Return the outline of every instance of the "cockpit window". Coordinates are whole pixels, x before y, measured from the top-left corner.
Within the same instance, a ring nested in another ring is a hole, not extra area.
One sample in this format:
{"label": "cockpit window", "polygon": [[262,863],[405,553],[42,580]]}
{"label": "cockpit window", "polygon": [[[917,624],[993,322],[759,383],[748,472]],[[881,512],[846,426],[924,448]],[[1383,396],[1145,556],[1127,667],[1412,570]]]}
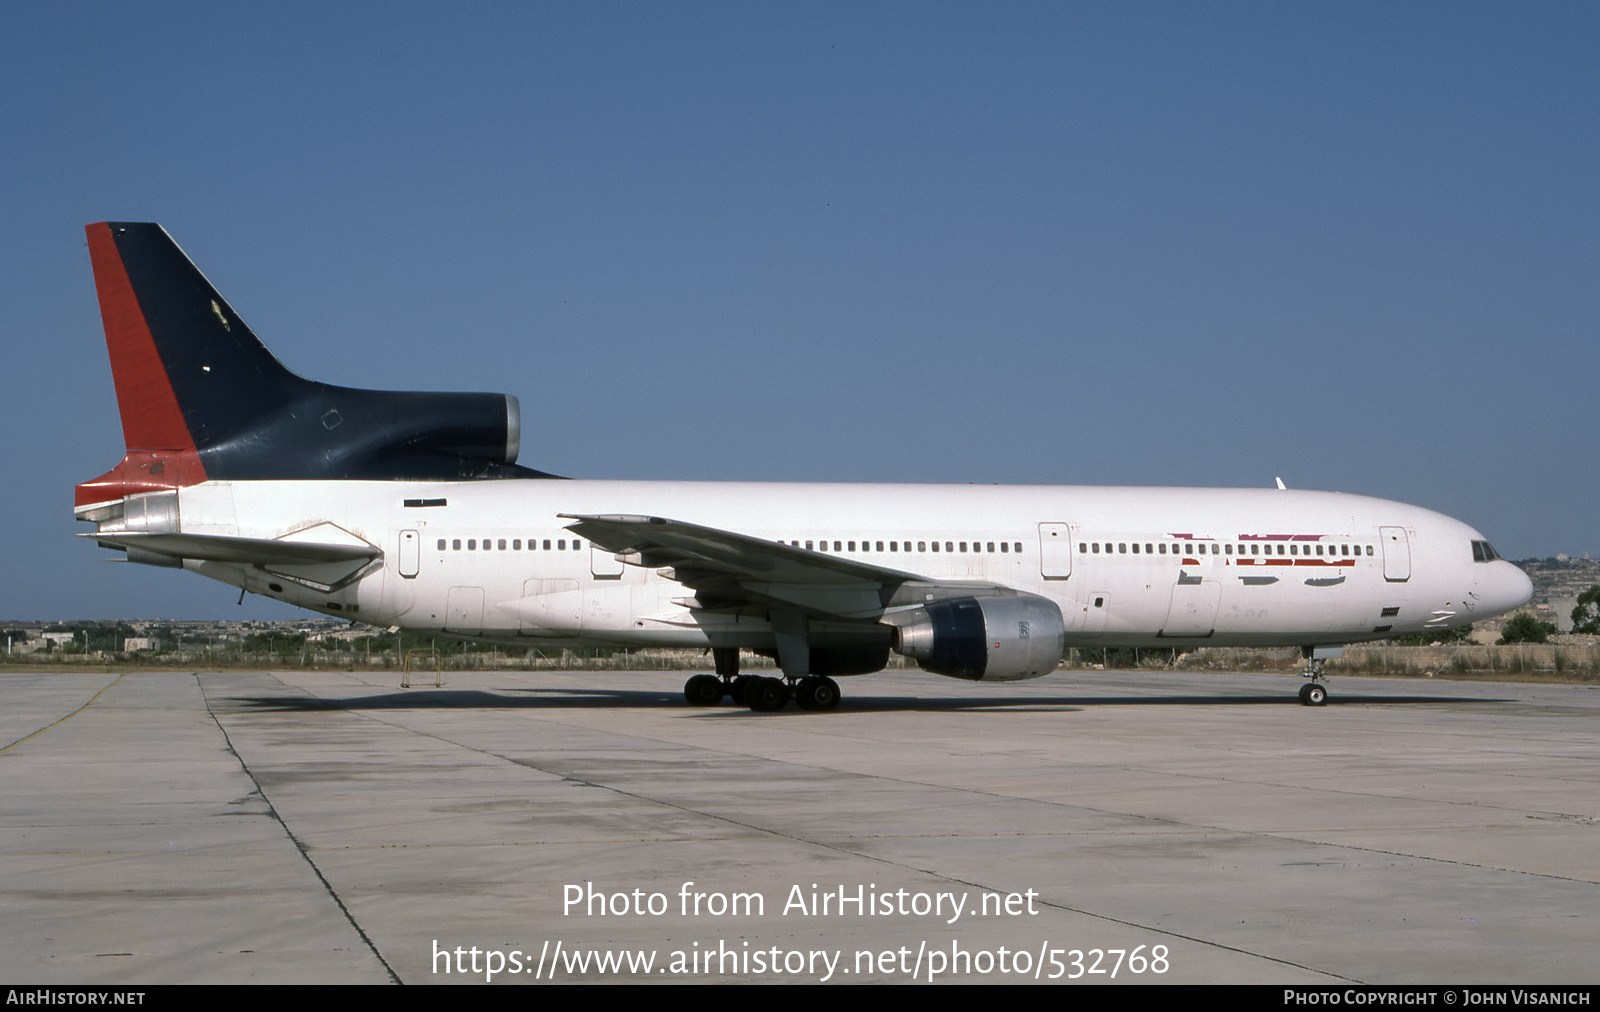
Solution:
{"label": "cockpit window", "polygon": [[1473,558],[1475,562],[1488,562],[1500,560],[1500,556],[1487,541],[1480,541],[1474,540],[1472,543]]}

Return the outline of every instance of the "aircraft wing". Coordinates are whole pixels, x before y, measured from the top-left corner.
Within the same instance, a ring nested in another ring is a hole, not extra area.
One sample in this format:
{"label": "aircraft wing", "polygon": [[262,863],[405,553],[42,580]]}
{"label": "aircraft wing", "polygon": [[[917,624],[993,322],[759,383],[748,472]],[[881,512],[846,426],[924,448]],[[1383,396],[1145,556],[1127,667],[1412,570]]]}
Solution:
{"label": "aircraft wing", "polygon": [[836,555],[667,518],[632,515],[560,515],[575,522],[567,527],[628,564],[656,569],[695,592],[695,606],[705,609],[735,609],[752,604],[793,608],[817,617],[875,619],[896,607],[920,605],[945,598],[1012,596],[1016,591],[988,581],[941,581]]}

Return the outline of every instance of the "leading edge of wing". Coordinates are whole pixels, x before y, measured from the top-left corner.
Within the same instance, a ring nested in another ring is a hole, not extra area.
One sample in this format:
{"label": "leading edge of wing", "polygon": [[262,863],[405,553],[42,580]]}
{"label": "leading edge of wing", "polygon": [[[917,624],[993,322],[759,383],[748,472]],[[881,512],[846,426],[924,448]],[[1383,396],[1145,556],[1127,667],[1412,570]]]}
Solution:
{"label": "leading edge of wing", "polygon": [[733,532],[660,517],[629,515],[592,515],[560,514],[560,518],[576,521],[567,528],[634,565],[650,568],[680,567],[687,564],[696,569],[715,571],[740,578],[785,583],[833,585],[843,582],[894,584],[926,581],[918,575]]}
{"label": "leading edge of wing", "polygon": [[1018,593],[1013,589],[990,582],[941,580],[755,537],[666,518],[645,516],[560,514],[561,518],[575,521],[567,527],[631,565],[668,570],[672,579],[695,591],[701,608],[737,608],[745,605],[798,608],[815,615],[854,619],[876,619],[891,610],[958,596],[995,597]]}

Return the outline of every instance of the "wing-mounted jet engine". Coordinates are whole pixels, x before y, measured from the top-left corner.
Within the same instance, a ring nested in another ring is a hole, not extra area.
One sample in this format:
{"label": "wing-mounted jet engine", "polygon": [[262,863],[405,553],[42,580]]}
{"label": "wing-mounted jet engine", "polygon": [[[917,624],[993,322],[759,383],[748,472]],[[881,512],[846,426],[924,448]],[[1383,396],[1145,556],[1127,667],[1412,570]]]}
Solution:
{"label": "wing-mounted jet engine", "polygon": [[886,618],[897,627],[896,651],[917,660],[925,671],[969,680],[1010,681],[1039,677],[1054,671],[1059,663],[1065,644],[1066,633],[1061,611],[1054,602],[1033,594],[995,597],[969,597],[937,602]]}

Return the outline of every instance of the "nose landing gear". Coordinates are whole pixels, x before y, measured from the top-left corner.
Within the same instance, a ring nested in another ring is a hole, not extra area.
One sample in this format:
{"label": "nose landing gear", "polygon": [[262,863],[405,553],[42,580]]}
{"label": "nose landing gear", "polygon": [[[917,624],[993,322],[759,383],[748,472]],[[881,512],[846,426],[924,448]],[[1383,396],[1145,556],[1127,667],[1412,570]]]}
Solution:
{"label": "nose landing gear", "polygon": [[1327,694],[1326,687],[1319,682],[1311,682],[1302,686],[1298,693],[1301,704],[1309,706],[1322,706],[1326,704]]}
{"label": "nose landing gear", "polygon": [[1312,647],[1304,648],[1303,653],[1309,663],[1304,675],[1309,681],[1301,687],[1298,694],[1302,705],[1319,707],[1326,704],[1328,692],[1326,687],[1323,683],[1325,658],[1331,656],[1342,656],[1342,651],[1342,647]]}

